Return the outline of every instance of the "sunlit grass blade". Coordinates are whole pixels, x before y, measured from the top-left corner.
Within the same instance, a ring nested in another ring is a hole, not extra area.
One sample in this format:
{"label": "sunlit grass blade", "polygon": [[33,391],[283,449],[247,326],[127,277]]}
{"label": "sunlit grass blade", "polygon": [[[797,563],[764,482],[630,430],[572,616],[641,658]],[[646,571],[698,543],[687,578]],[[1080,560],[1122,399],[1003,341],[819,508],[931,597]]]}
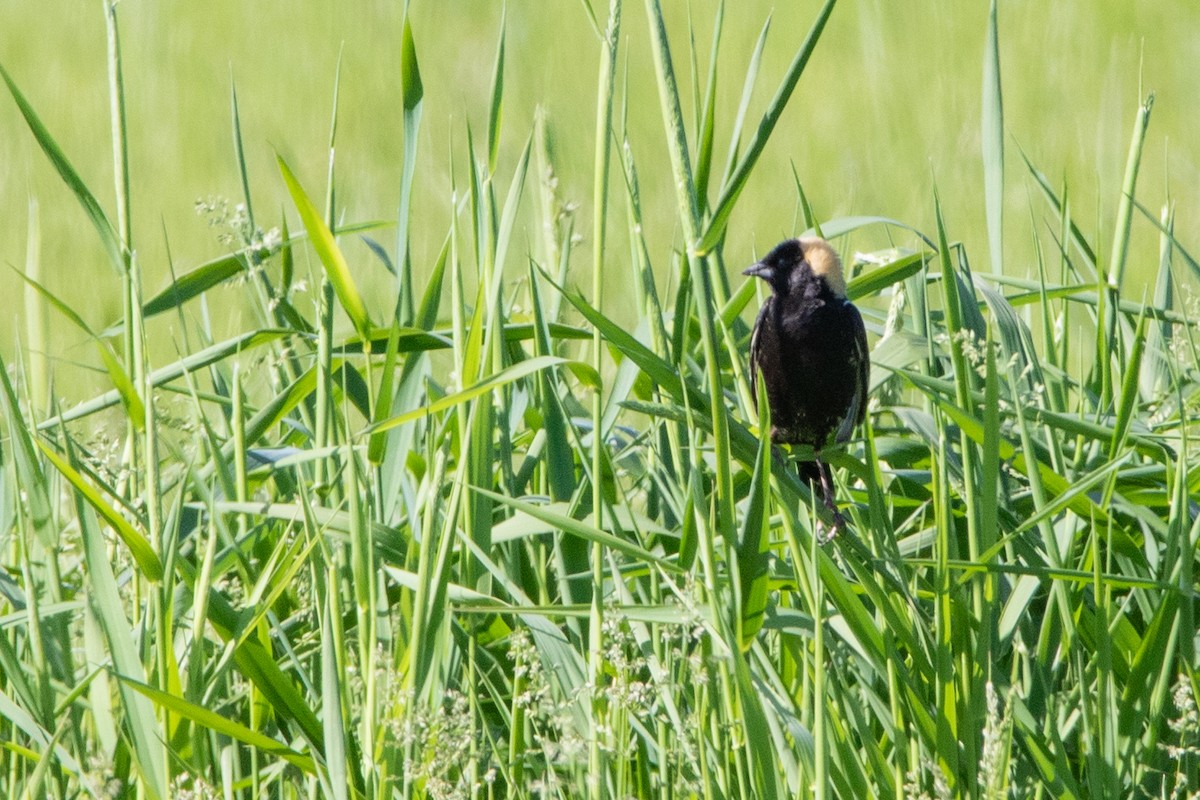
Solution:
{"label": "sunlit grass blade", "polygon": [[105,212],[34,110],[4,68],[0,65],[0,73],[39,145],[62,179],[84,208],[86,214],[99,235],[112,266],[120,275],[126,271],[126,261],[124,251],[117,233]]}
{"label": "sunlit grass blade", "polygon": [[547,523],[559,530],[590,542],[599,544],[640,561],[652,564],[669,571],[679,570],[674,564],[659,558],[643,548],[605,531],[582,523],[572,518],[544,509],[536,504],[488,491],[473,485],[471,491],[485,495],[495,502],[512,508]]}
{"label": "sunlit grass blade", "polygon": [[415,289],[410,251],[410,231],[412,208],[412,192],[417,164],[417,152],[424,97],[424,89],[421,77],[410,17],[406,12],[401,37],[401,65],[400,70],[403,110],[404,140],[404,159],[401,177],[395,257],[397,265],[397,295],[400,320],[406,324],[411,321],[414,310]]}
{"label": "sunlit grass blade", "polygon": [[929,256],[925,253],[913,253],[901,257],[891,263],[869,271],[851,280],[847,286],[847,296],[852,300],[874,295],[891,286],[919,273],[924,267]]}
{"label": "sunlit grass blade", "polygon": [[22,417],[20,404],[9,376],[9,371],[4,359],[0,356],[0,387],[8,433],[18,479],[28,499],[29,511],[35,531],[46,547],[54,547],[57,537],[51,528],[53,520],[53,509],[43,469],[37,458],[34,438]]}
{"label": "sunlit grass blade", "polygon": [[1128,258],[1129,238],[1142,153],[1150,115],[1154,102],[1154,95],[1152,94],[1139,106],[1131,139],[1115,226],[1107,278],[1108,285],[1113,288],[1121,286]]}
{"label": "sunlit grass blade", "polygon": [[[155,370],[147,377],[154,388],[168,384],[189,372],[197,372],[222,361],[235,354],[249,352],[261,346],[291,335],[291,331],[263,330],[239,334],[231,339],[215,344],[173,363]],[[59,426],[65,423],[88,416],[119,403],[122,397],[120,392],[114,389],[77,405],[69,410],[39,423],[37,429],[44,430]]]}
{"label": "sunlit grass blade", "polygon": [[127,677],[121,677],[120,682],[158,704],[219,734],[235,739],[271,755],[282,759],[311,775],[315,770],[312,757],[296,751],[286,745],[259,732],[227,718],[216,712]]}
{"label": "sunlit grass blade", "polygon": [[[85,562],[88,568],[92,599],[111,656],[113,669],[117,674],[145,682],[145,673],[130,623],[125,614],[104,538],[82,495],[75,495],[75,509],[82,534]],[[119,683],[118,687],[125,713],[125,726],[134,746],[135,756],[142,779],[140,783],[151,798],[168,798],[167,779],[163,771],[164,733],[157,724],[149,700]]]}
{"label": "sunlit grass blade", "polygon": [[138,391],[125,368],[118,359],[110,344],[96,334],[76,312],[34,279],[22,273],[25,282],[31,287],[51,305],[75,325],[92,338],[111,381],[115,388],[125,408],[127,416],[134,428],[140,431],[145,425],[145,409]]}
{"label": "sunlit grass blade", "polygon": [[752,139],[731,174],[722,187],[720,198],[715,204],[711,219],[695,243],[696,251],[707,252],[719,241],[723,234],[733,208],[776,125],[783,113],[831,14],[836,0],[827,0],[817,15],[807,36],[797,52],[767,110],[762,117]]}
{"label": "sunlit grass blade", "polygon": [[759,372],[759,384],[757,388],[760,441],[748,495],[748,500],[741,526],[736,549],[738,573],[740,645],[746,650],[754,640],[762,626],[768,600],[767,554],[769,539],[770,455],[770,408],[766,401],[767,392]]}
{"label": "sunlit grass blade", "polygon": [[349,266],[335,240],[333,233],[307,195],[282,157],[277,157],[277,162],[291,196],[314,248],[325,268],[326,274],[332,284],[341,304],[360,335],[365,336],[370,327],[370,322],[365,305],[354,281]]}
{"label": "sunlit grass blade", "polygon": [[505,20],[507,8],[505,5],[500,22],[500,35],[493,69],[491,99],[488,121],[488,172],[494,174],[497,170],[503,109],[505,52],[506,33]]}
{"label": "sunlit grass blade", "polygon": [[159,581],[163,575],[163,567],[159,558],[143,535],[126,521],[124,517],[105,500],[101,494],[84,479],[67,458],[62,457],[40,441],[35,442],[44,455],[69,482],[81,498],[86,500],[97,513],[110,525],[130,550],[143,575],[150,581]]}
{"label": "sunlit grass blade", "polygon": [[1004,122],[999,47],[999,39],[996,0],[992,0],[985,43],[982,98],[982,144],[987,224],[992,270],[1003,273],[1004,144]]}
{"label": "sunlit grass blade", "polygon": [[[237,252],[216,258],[199,265],[178,276],[166,287],[144,302],[142,315],[147,318],[182,307],[185,303],[226,282],[246,272],[248,263],[256,259],[263,260],[275,254],[276,250],[271,248],[257,249],[247,248]],[[285,224],[278,247],[282,262],[283,278],[281,282],[281,291],[286,292],[291,283],[290,271],[292,247],[309,237],[306,232],[289,237]],[[333,230],[335,235],[366,232],[387,227],[392,223],[374,220],[340,225]],[[114,330],[105,330],[105,335],[111,334]]]}
{"label": "sunlit grass blade", "polygon": [[541,370],[556,366],[566,366],[593,385],[598,385],[599,379],[589,365],[553,356],[544,356],[521,361],[460,392],[443,397],[423,407],[400,414],[370,426],[367,432],[374,433],[386,430],[416,419],[434,414],[465,403]]}

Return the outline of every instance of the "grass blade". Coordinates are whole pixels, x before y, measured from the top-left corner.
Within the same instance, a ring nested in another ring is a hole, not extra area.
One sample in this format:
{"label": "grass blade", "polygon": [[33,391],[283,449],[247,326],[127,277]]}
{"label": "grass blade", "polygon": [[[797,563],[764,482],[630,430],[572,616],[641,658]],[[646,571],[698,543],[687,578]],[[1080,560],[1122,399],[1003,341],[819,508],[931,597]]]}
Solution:
{"label": "grass blade", "polygon": [[1004,147],[1003,142],[1004,130],[1003,104],[1002,100],[997,13],[997,1],[991,1],[983,67],[982,114],[982,145],[988,237],[993,272],[1003,273]]}
{"label": "grass blade", "polygon": [[797,52],[745,152],[725,184],[706,228],[698,238],[694,248],[699,252],[706,252],[713,248],[723,235],[732,210],[778,121],[784,111],[831,14],[837,0],[826,0],[804,41]]}
{"label": "grass blade", "polygon": [[360,335],[365,338],[370,328],[370,322],[365,305],[352,277],[348,264],[336,243],[333,233],[307,195],[282,157],[277,157],[277,162],[291,196],[310,239],[322,263],[341,304]]}
{"label": "grass blade", "polygon": [[110,262],[118,274],[123,274],[127,268],[125,253],[115,229],[99,203],[84,182],[5,69],[0,65],[0,76],[6,84],[39,145],[62,179],[84,208],[86,214],[99,235]]}

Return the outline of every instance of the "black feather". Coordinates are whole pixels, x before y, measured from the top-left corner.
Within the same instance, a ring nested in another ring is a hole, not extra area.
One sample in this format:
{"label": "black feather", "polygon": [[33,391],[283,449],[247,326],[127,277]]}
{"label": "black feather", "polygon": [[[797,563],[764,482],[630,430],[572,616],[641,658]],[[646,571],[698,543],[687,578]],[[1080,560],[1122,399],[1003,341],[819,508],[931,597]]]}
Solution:
{"label": "black feather", "polygon": [[[772,439],[777,443],[808,445],[818,451],[830,444],[847,441],[865,417],[870,365],[865,328],[859,310],[837,290],[843,285],[838,262],[827,244],[820,240],[788,240],[776,247],[765,259],[745,272],[765,279],[774,290],[759,312],[751,338],[750,367],[751,387],[757,395],[757,376],[761,372],[771,411]],[[800,477],[822,491],[826,503],[835,513],[835,520],[840,520],[833,502],[831,474],[823,461],[801,462]],[[823,260],[816,272],[809,260],[818,254]]]}

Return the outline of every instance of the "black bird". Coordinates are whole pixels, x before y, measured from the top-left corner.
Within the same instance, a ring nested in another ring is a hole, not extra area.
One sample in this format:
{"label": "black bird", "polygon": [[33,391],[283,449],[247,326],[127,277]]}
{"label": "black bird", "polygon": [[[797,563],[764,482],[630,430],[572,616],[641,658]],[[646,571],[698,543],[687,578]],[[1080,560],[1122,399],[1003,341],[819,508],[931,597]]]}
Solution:
{"label": "black bird", "polygon": [[819,484],[824,504],[832,513],[834,524],[826,539],[833,537],[846,524],[835,504],[831,470],[818,454],[828,444],[846,442],[865,417],[870,365],[865,329],[860,313],[847,297],[841,261],[831,245],[822,238],[787,239],[742,274],[763,278],[774,292],[761,307],[753,330],[750,348],[750,387],[757,396],[757,373],[761,370],[771,413],[773,442],[810,445],[817,453],[816,460],[798,463],[800,477],[815,491]]}

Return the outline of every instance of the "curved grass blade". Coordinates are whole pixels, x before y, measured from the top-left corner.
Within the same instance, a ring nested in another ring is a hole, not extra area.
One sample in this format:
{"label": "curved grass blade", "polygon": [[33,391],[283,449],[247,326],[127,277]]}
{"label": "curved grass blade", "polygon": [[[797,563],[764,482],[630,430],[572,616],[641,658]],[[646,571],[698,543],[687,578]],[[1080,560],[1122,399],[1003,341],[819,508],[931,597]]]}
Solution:
{"label": "curved grass blade", "polygon": [[163,567],[161,561],[146,538],[139,532],[114,508],[104,499],[100,492],[90,485],[68,460],[59,455],[47,445],[40,441],[35,442],[46,457],[98,514],[110,525],[130,550],[131,554],[143,575],[152,582],[158,582],[163,577]]}
{"label": "curved grass blade", "polygon": [[519,362],[460,392],[443,397],[428,405],[390,418],[369,426],[365,432],[371,434],[386,430],[416,419],[437,413],[468,401],[541,370],[560,365],[570,368],[576,375],[592,386],[599,386],[600,379],[591,366],[583,363],[552,356],[542,356]]}
{"label": "curved grass blade", "polygon": [[[280,252],[283,261],[282,270],[281,292],[285,294],[291,284],[291,250],[294,245],[308,238],[307,232],[302,232],[290,237],[285,224],[282,228],[282,239],[277,248],[247,248],[206,262],[195,267],[174,279],[170,284],[144,303],[142,309],[143,317],[148,318],[179,307],[210,289],[246,272],[248,261],[253,259],[261,262]],[[353,233],[363,233],[388,227],[393,223],[379,220],[373,220],[336,226],[333,230],[336,236]],[[104,331],[104,335],[110,335],[120,331],[120,324]]]}
{"label": "curved grass blade", "polygon": [[36,457],[33,438],[21,414],[19,402],[10,380],[7,365],[0,356],[0,386],[5,415],[20,488],[26,493],[33,524],[38,537],[47,548],[53,547],[57,537],[53,527],[53,510],[43,470]]}
{"label": "curved grass blade", "polygon": [[264,734],[225,717],[207,708],[190,702],[183,698],[162,691],[129,677],[117,674],[119,681],[157,704],[218,734],[241,742],[270,755],[284,760],[308,774],[316,774],[315,764],[312,757],[294,750],[283,743]]}
{"label": "curved grass blade", "polygon": [[23,273],[17,272],[24,280],[61,313],[93,339],[106,370],[126,410],[126,414],[134,429],[140,431],[144,429],[146,415],[142,400],[128,373],[120,363],[111,345],[95,333],[77,313],[37,281]]}
{"label": "curved grass blade", "polygon": [[354,281],[345,258],[337,244],[333,233],[311,201],[282,157],[277,155],[277,162],[291,196],[306,230],[332,284],[342,307],[361,336],[365,338],[370,328],[370,322],[366,307]]}
{"label": "curved grass blade", "polygon": [[827,0],[817,16],[806,38],[797,52],[767,111],[763,116],[749,146],[726,182],[707,227],[698,239],[695,248],[698,253],[705,253],[712,249],[721,239],[733,208],[776,125],[783,113],[831,14],[837,0]]}
{"label": "curved grass blade", "polygon": [[770,436],[765,432],[770,431],[770,410],[761,372],[758,374],[757,392],[760,436],[745,512],[736,549],[738,574],[740,642],[743,652],[750,647],[763,625],[769,592],[768,557],[770,477]]}
{"label": "curved grass blade", "polygon": [[[102,629],[114,669],[119,674],[144,678],[145,674],[133,630],[127,617],[112,567],[108,546],[81,492],[74,495],[74,505],[82,536],[84,556],[90,590],[89,599]],[[151,798],[168,798],[167,781],[163,773],[165,733],[157,723],[149,700],[118,684],[118,689],[125,712],[125,722],[146,793]]]}
{"label": "curved grass blade", "polygon": [[884,266],[865,273],[850,281],[847,286],[847,296],[852,300],[876,294],[889,286],[902,281],[920,272],[929,256],[925,253],[913,253]]}
{"label": "curved grass blade", "polygon": [[100,237],[110,261],[120,275],[126,271],[127,265],[123,247],[111,222],[98,202],[5,69],[0,65],[0,77],[4,80],[36,140],[60,176],[80,202]]}
{"label": "curved grass blade", "polygon": [[[148,379],[153,387],[158,387],[171,382],[189,372],[195,371],[219,362],[232,355],[253,349],[287,336],[295,335],[295,331],[270,329],[264,329],[241,334],[231,339],[213,345],[189,356],[152,372]],[[112,406],[121,401],[121,393],[117,390],[111,390],[101,395],[83,402],[72,409],[38,424],[38,430],[45,430],[92,414]]]}
{"label": "curved grass blade", "polygon": [[550,525],[563,532],[622,553],[640,562],[656,565],[669,572],[682,572],[681,568],[672,562],[664,560],[645,549],[624,539],[570,517],[550,511],[539,505],[492,492],[477,486],[467,485],[468,489]]}

